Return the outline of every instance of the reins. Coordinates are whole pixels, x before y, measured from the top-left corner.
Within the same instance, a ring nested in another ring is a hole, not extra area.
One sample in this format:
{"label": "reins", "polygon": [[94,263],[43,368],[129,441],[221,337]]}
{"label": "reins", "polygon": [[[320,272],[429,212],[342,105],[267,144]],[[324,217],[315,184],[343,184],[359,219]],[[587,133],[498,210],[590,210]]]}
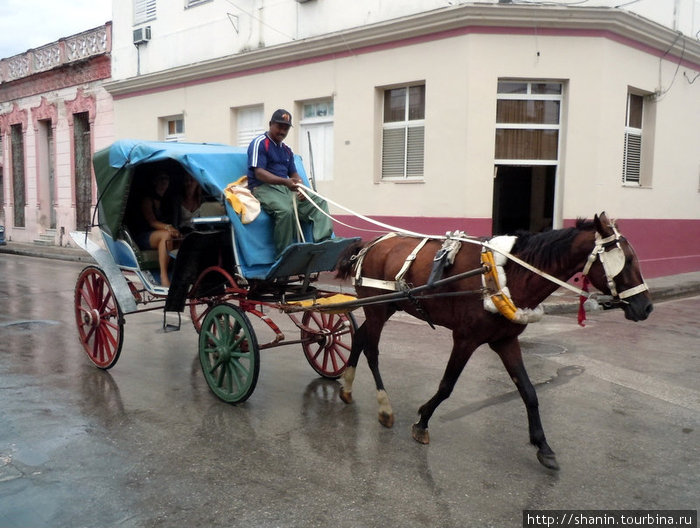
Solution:
{"label": "reins", "polygon": [[[495,247],[487,242],[474,237],[464,236],[450,237],[443,235],[430,235],[394,227],[362,215],[348,208],[341,205],[334,201],[301,184],[298,189],[301,194],[310,199],[308,192],[345,211],[352,215],[372,224],[404,235],[441,240],[445,240],[449,238],[460,241],[481,246],[498,253],[528,270],[546,279],[583,297],[590,298],[593,294],[559,279],[535,267],[501,248]],[[312,200],[312,204],[324,214],[333,220],[336,221],[332,216],[327,213]]]}

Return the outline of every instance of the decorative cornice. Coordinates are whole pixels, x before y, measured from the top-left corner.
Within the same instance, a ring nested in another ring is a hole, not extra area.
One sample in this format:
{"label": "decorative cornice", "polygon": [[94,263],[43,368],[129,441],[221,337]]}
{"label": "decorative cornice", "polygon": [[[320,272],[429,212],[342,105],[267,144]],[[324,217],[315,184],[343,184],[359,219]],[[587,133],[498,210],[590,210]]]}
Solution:
{"label": "decorative cornice", "polygon": [[50,120],[53,126],[55,126],[57,119],[57,111],[56,104],[47,102],[46,97],[42,96],[40,104],[38,106],[31,108],[32,118],[34,129],[38,129],[38,120]]}
{"label": "decorative cornice", "polygon": [[658,56],[680,61],[687,67],[700,70],[700,43],[661,25],[626,11],[610,8],[584,8],[552,6],[491,5],[460,5],[392,20],[210,60],[121,80],[106,82],[104,87],[117,99],[134,94],[153,92],[303,64],[380,50],[385,47],[392,47],[472,33],[530,34],[543,35],[576,35],[608,38]]}
{"label": "decorative cornice", "polygon": [[28,123],[28,113],[26,109],[20,109],[18,104],[15,102],[12,106],[12,110],[8,113],[4,114],[0,114],[0,133],[5,134],[9,129],[11,125],[22,124],[22,130],[25,131]]}
{"label": "decorative cornice", "polygon": [[[82,87],[77,90],[75,99],[71,100],[66,100],[64,103],[68,114],[70,115],[82,112],[88,112],[88,118],[90,123],[94,123],[96,108],[96,100],[93,94],[86,95]],[[71,128],[73,125],[73,119],[69,119],[68,123]]]}

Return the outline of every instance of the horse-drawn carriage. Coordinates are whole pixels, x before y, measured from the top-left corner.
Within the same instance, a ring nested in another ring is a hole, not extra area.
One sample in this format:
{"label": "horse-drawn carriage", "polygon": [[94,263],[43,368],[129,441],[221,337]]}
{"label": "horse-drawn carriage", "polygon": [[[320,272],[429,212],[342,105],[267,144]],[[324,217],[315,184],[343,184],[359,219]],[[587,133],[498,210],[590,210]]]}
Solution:
{"label": "horse-drawn carriage", "polygon": [[[315,371],[326,378],[342,378],[341,399],[352,402],[352,385],[359,356],[364,352],[376,383],[380,422],[390,428],[395,418],[378,369],[378,344],[384,323],[398,310],[452,330],[454,346],[437,393],[419,409],[419,420],[413,427],[413,438],[428,444],[428,422],[438,405],[448,397],[475,348],[486,343],[500,356],[526,405],[531,443],[538,448],[538,460],[550,469],[558,467],[541,425],[535,392],[523,364],[518,337],[537,312],[537,306],[562,285],[588,298],[588,292],[565,282],[578,273],[608,297],[608,307],[620,306],[629,320],[646,320],[653,307],[633,248],[604,214],[564,229],[497,240],[481,240],[458,233],[435,237],[405,233],[376,240],[363,246],[358,239],[333,239],[314,243],[307,229],[305,242],[290,245],[277,259],[274,249],[271,220],[264,212],[246,225],[224,195],[229,184],[247,172],[247,155],[243,149],[220,145],[120,141],[95,155],[94,163],[99,196],[99,225],[106,250],[81,233],[72,233],[74,240],[92,254],[99,266],[87,266],[78,277],[75,293],[75,310],[80,340],[89,358],[103,370],[114,366],[122,348],[125,314],[164,309],[164,328],[168,313],[179,314],[187,308],[199,333],[199,357],[208,386],[221,400],[234,403],[244,401],[254,391],[259,371],[259,350],[291,343],[301,344],[307,359]],[[173,265],[171,287],[160,287],[153,256],[137,247],[129,230],[130,198],[139,194],[139,181],[160,164],[194,177],[212,202],[215,212],[196,219],[195,229],[182,240]],[[336,299],[335,294],[312,286],[319,273],[337,268],[341,277],[354,277],[358,299]],[[301,333],[299,340],[287,340],[265,311],[267,307],[287,313]],[[274,332],[275,338],[260,345],[248,316],[258,317]],[[357,329],[350,311],[363,307],[366,321]],[[296,163],[304,179],[302,163]]]}
{"label": "horse-drawn carriage", "polygon": [[[288,340],[265,311],[309,299],[313,301],[335,295],[313,287],[320,272],[333,269],[340,253],[357,239],[334,238],[321,242],[313,242],[310,228],[302,226],[307,241],[291,245],[277,259],[273,243],[271,218],[263,211],[251,222],[244,224],[231,201],[225,198],[225,189],[247,171],[246,150],[224,145],[152,142],[121,140],[94,155],[94,164],[98,193],[99,226],[105,248],[90,240],[84,232],[71,233],[75,242],[92,254],[99,266],[87,266],[79,276],[75,290],[75,312],[80,340],[90,360],[100,368],[107,369],[116,364],[122,348],[126,315],[154,310],[164,310],[163,329],[180,329],[180,313],[187,309],[199,334],[199,356],[207,383],[217,396],[226,402],[242,402],[254,391],[259,371],[259,350],[292,343],[301,345],[307,359],[315,371],[328,378],[338,378],[345,368],[355,323],[351,314],[288,313],[300,332],[299,340]],[[136,234],[130,231],[132,216],[140,214],[136,205],[145,190],[144,183],[157,171],[168,171],[171,182],[169,192],[176,196],[187,173],[201,186],[204,199],[200,215],[192,220],[193,227],[172,251],[171,284],[169,289],[160,285],[158,256],[156,250],[142,250],[134,241]],[[269,343],[259,343],[248,316],[254,316],[265,322],[275,335]],[[308,182],[301,163],[297,162],[300,175]]]}

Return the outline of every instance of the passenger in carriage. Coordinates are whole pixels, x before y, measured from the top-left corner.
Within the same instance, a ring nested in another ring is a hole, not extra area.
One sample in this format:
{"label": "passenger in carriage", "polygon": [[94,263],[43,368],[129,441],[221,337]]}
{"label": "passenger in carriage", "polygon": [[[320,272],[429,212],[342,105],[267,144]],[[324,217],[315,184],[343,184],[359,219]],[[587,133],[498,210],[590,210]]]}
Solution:
{"label": "passenger in carriage", "polygon": [[203,201],[202,188],[198,183],[189,173],[185,173],[180,204],[178,226],[179,232],[190,232],[193,228],[192,219],[200,216],[200,211]]}
{"label": "passenger in carriage", "polygon": [[173,219],[172,204],[168,199],[167,192],[170,185],[170,176],[164,171],[159,171],[152,175],[146,195],[142,198],[140,210],[141,214],[140,224],[136,229],[134,237],[137,244],[141,249],[157,249],[161,280],[161,285],[169,288],[170,284],[168,273],[168,266],[170,261],[169,250],[171,249],[173,239],[180,238],[180,232],[167,219]]}
{"label": "passenger in carriage", "polygon": [[[292,125],[291,113],[280,108],[274,112],[269,123],[269,129],[266,133],[256,137],[248,146],[248,187],[260,202],[263,209],[272,216],[275,225],[274,236],[276,255],[280,255],[284,249],[295,241],[296,225],[293,196],[302,180],[297,171],[294,160],[294,155],[290,147],[283,143]],[[332,221],[312,204],[298,194],[297,207],[300,221],[312,222],[314,241],[318,242],[332,237]],[[312,200],[327,213],[328,209],[326,202],[314,196]]]}

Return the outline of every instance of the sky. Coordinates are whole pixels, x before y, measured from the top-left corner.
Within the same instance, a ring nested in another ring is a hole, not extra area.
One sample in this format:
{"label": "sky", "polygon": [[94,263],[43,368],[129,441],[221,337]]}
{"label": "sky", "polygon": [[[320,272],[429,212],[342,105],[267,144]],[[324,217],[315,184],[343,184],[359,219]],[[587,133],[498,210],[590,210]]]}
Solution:
{"label": "sky", "polygon": [[0,58],[7,58],[58,40],[65,37],[99,26],[112,19],[111,10],[111,0],[0,0]]}

